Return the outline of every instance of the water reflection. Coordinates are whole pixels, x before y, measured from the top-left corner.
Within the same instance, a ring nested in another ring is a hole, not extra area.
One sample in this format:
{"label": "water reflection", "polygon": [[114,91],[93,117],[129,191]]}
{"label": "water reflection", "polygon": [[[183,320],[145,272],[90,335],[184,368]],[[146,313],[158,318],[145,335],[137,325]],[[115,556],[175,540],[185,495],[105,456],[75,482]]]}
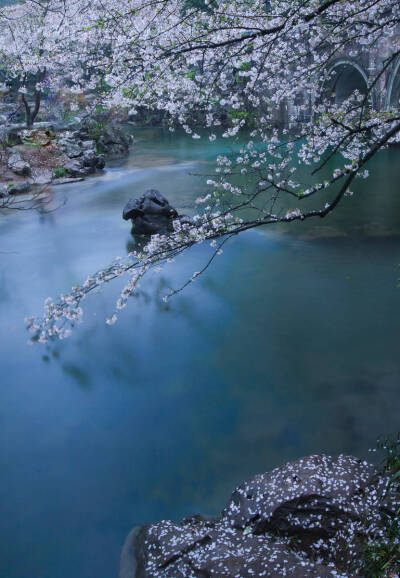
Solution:
{"label": "water reflection", "polygon": [[66,375],[71,377],[80,387],[87,389],[91,388],[91,379],[89,375],[86,371],[75,365],[71,364],[62,364],[62,370]]}
{"label": "water reflection", "polygon": [[137,251],[142,251],[148,241],[148,237],[136,235],[131,232],[131,238],[128,239],[126,243],[126,251],[128,254]]}

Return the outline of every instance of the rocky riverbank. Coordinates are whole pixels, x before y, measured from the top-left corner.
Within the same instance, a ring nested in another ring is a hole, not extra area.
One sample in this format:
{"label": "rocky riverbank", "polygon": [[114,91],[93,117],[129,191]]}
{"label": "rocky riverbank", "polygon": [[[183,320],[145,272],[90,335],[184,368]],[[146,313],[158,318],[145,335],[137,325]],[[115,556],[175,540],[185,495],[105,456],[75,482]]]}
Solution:
{"label": "rocky riverbank", "polygon": [[122,157],[127,154],[132,143],[132,137],[127,136],[121,126],[116,123],[102,124],[94,120],[88,120],[69,130],[56,130],[47,123],[31,130],[22,129],[17,127],[10,127],[7,131],[3,131],[3,146],[0,153],[0,197],[22,193],[28,193],[39,186],[70,182],[81,180],[94,173],[103,169],[108,158]]}
{"label": "rocky riverbank", "polygon": [[[362,577],[379,575],[365,573],[365,550],[377,541],[383,542],[388,539],[388,521],[396,517],[400,503],[399,487],[389,490],[390,474],[379,471],[372,465],[349,456],[332,457],[323,455],[304,458],[288,464],[269,473],[259,475],[235,489],[221,515],[212,519],[196,515],[178,523],[168,520],[133,529],[126,540],[121,557],[120,578],[189,578],[212,577],[248,578],[289,576],[297,578],[308,577]],[[400,569],[396,561],[387,565],[383,576],[398,578]]]}

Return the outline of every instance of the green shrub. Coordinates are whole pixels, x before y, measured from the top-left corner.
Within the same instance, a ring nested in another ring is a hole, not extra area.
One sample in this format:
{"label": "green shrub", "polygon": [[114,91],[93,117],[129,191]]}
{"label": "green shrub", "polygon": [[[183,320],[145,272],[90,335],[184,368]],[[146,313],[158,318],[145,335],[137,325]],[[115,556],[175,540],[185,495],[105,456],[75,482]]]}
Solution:
{"label": "green shrub", "polygon": [[53,178],[55,179],[60,178],[64,178],[68,176],[68,171],[63,167],[57,167],[53,169]]}
{"label": "green shrub", "polygon": [[101,135],[103,134],[105,126],[103,122],[97,121],[95,120],[90,124],[88,128],[89,138],[92,140],[98,141]]}
{"label": "green shrub", "polygon": [[39,148],[43,145],[41,143],[31,142],[23,140],[22,142],[25,147],[30,148]]}
{"label": "green shrub", "polygon": [[[366,542],[363,546],[362,552],[363,558],[363,575],[366,578],[387,578],[396,576],[400,569],[400,507],[394,514],[386,513],[385,518],[386,523],[380,538],[376,540]],[[382,461],[382,465],[385,472],[389,473],[391,477],[386,492],[388,493],[393,492],[397,494],[400,492],[400,431],[396,437],[388,437],[379,439],[377,445],[378,449],[384,452],[384,457]]]}
{"label": "green shrub", "polygon": [[396,513],[394,517],[387,515],[387,524],[384,530],[383,536],[378,540],[365,544],[363,548],[363,575],[367,578],[382,578],[394,576],[400,569],[400,508]]}

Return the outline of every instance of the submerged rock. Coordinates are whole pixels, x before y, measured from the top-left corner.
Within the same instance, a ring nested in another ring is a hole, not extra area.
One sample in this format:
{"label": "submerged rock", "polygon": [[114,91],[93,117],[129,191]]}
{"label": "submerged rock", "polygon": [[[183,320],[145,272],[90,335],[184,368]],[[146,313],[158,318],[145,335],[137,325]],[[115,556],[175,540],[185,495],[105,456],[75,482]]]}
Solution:
{"label": "submerged rock", "polygon": [[174,230],[174,221],[178,220],[182,223],[191,224],[191,219],[183,215],[179,215],[176,209],[171,206],[166,198],[158,190],[152,189],[145,192],[141,197],[131,199],[123,209],[123,220],[131,220],[132,224],[132,234],[139,235],[168,234]]}
{"label": "submerged rock", "polygon": [[135,529],[127,538],[121,557],[120,578],[176,578],[225,577],[233,578],[290,576],[299,578],[312,577],[347,577],[360,576],[360,539],[374,538],[383,526],[386,512],[394,513],[400,504],[400,494],[394,494],[382,504],[381,498],[389,479],[388,475],[380,473],[371,465],[349,456],[332,457],[323,455],[304,458],[288,464],[269,473],[256,476],[236,489],[219,518],[211,519],[195,516],[176,523],[168,520]]}

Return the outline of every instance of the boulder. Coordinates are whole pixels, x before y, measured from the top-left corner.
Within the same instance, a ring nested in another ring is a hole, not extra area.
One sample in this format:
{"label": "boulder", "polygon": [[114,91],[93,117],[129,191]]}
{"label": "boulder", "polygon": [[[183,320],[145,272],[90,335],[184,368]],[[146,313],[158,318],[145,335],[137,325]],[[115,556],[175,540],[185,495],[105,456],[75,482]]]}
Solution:
{"label": "boulder", "polygon": [[78,141],[76,141],[69,137],[64,137],[58,140],[58,146],[61,151],[65,153],[68,157],[73,159],[79,157],[83,154],[83,150]]}
{"label": "boulder", "polygon": [[98,148],[108,156],[123,156],[127,154],[133,138],[127,135],[120,124],[114,122],[110,122],[105,119],[99,121],[95,119],[87,119],[81,123],[81,125],[78,130],[73,133],[74,138],[81,140],[86,143],[90,141],[95,142]]}
{"label": "boulder", "polygon": [[219,517],[212,519],[196,516],[185,519],[178,523],[168,520],[137,528],[128,536],[122,552],[120,578],[167,578],[178,577],[187,578],[216,577],[237,578],[290,576],[295,578],[352,577],[361,576],[361,539],[375,539],[384,526],[387,513],[394,515],[400,505],[400,496],[397,490],[381,501],[390,480],[389,474],[380,472],[373,466],[350,456],[335,457],[322,455],[303,458],[267,473],[256,476],[236,489]]}
{"label": "boulder", "polygon": [[30,192],[32,188],[31,182],[27,181],[20,182],[14,182],[2,185],[0,188],[0,198],[5,198],[10,195],[25,194]]}
{"label": "boulder", "polygon": [[50,128],[45,129],[30,129],[22,130],[20,134],[22,141],[27,143],[45,146],[49,145],[56,137],[55,132]]}
{"label": "boulder", "polygon": [[0,141],[8,146],[13,146],[23,144],[20,136],[20,131],[25,125],[17,123],[12,124],[8,122],[0,127]]}
{"label": "boulder", "polygon": [[123,219],[125,220],[134,219],[138,216],[143,216],[143,212],[141,208],[141,201],[143,196],[139,198],[130,199],[123,209]]}
{"label": "boulder", "polygon": [[83,162],[84,166],[89,167],[95,169],[97,165],[97,156],[96,152],[92,149],[88,149],[90,150],[84,150],[83,155]]}
{"label": "boulder", "polygon": [[81,177],[86,176],[92,172],[94,172],[88,167],[84,166],[80,159],[71,159],[65,163],[63,168],[73,177]]}
{"label": "boulder", "polygon": [[160,215],[146,215],[142,216],[139,216],[132,220],[132,233],[136,235],[153,235],[157,234],[164,235],[169,233],[173,231],[173,227],[172,220],[166,216]]}
{"label": "boulder", "polygon": [[119,156],[127,154],[132,141],[130,137],[126,135],[122,127],[115,123],[111,123],[106,125],[98,140],[99,145],[103,148],[108,155],[113,156]]}
{"label": "boulder", "polygon": [[132,233],[136,235],[168,234],[174,230],[174,221],[178,220],[183,224],[192,224],[191,218],[184,216],[180,216],[176,210],[171,206],[166,198],[157,190],[152,189],[145,192],[141,197],[131,199],[124,208],[123,213],[123,219],[127,220],[131,219],[132,225]]}
{"label": "boulder", "polygon": [[269,473],[258,475],[235,490],[223,513],[235,528],[244,528],[250,524],[258,534],[268,529],[294,534],[309,533],[323,537],[333,536],[340,526],[350,520],[359,520],[366,515],[369,505],[362,496],[363,492],[376,478],[377,472],[373,466],[347,456],[332,457],[328,456],[311,456],[288,464]]}
{"label": "boulder", "polygon": [[85,140],[87,141],[82,141],[82,148],[85,150],[90,150],[95,148],[95,141],[93,140]]}
{"label": "boulder", "polygon": [[23,176],[29,176],[31,172],[31,168],[29,163],[23,159],[22,154],[17,150],[12,152],[12,153],[8,159],[8,168],[18,175]]}
{"label": "boulder", "polygon": [[64,163],[64,167],[72,177],[83,177],[93,173],[97,170],[102,170],[105,166],[105,158],[103,154],[98,154],[95,149],[95,142],[92,140],[81,140],[77,131],[72,133],[66,132],[59,137],[57,141],[58,148],[70,159],[68,162]]}
{"label": "boulder", "polygon": [[103,154],[99,154],[98,156],[97,154],[97,160],[96,167],[99,171],[100,170],[104,169],[106,163],[105,161],[105,157]]}
{"label": "boulder", "polygon": [[198,516],[178,523],[169,520],[143,527],[131,535],[125,544],[121,558],[120,578],[190,578],[212,577],[217,578],[245,578],[289,576],[293,578],[331,578],[339,576],[336,569],[309,559],[292,549],[287,538],[276,536],[259,536],[251,534],[245,534],[228,526],[225,521],[209,522]]}
{"label": "boulder", "polygon": [[29,181],[24,181],[16,183],[11,183],[11,184],[7,186],[8,192],[10,194],[22,194],[29,193],[31,190],[31,185]]}

